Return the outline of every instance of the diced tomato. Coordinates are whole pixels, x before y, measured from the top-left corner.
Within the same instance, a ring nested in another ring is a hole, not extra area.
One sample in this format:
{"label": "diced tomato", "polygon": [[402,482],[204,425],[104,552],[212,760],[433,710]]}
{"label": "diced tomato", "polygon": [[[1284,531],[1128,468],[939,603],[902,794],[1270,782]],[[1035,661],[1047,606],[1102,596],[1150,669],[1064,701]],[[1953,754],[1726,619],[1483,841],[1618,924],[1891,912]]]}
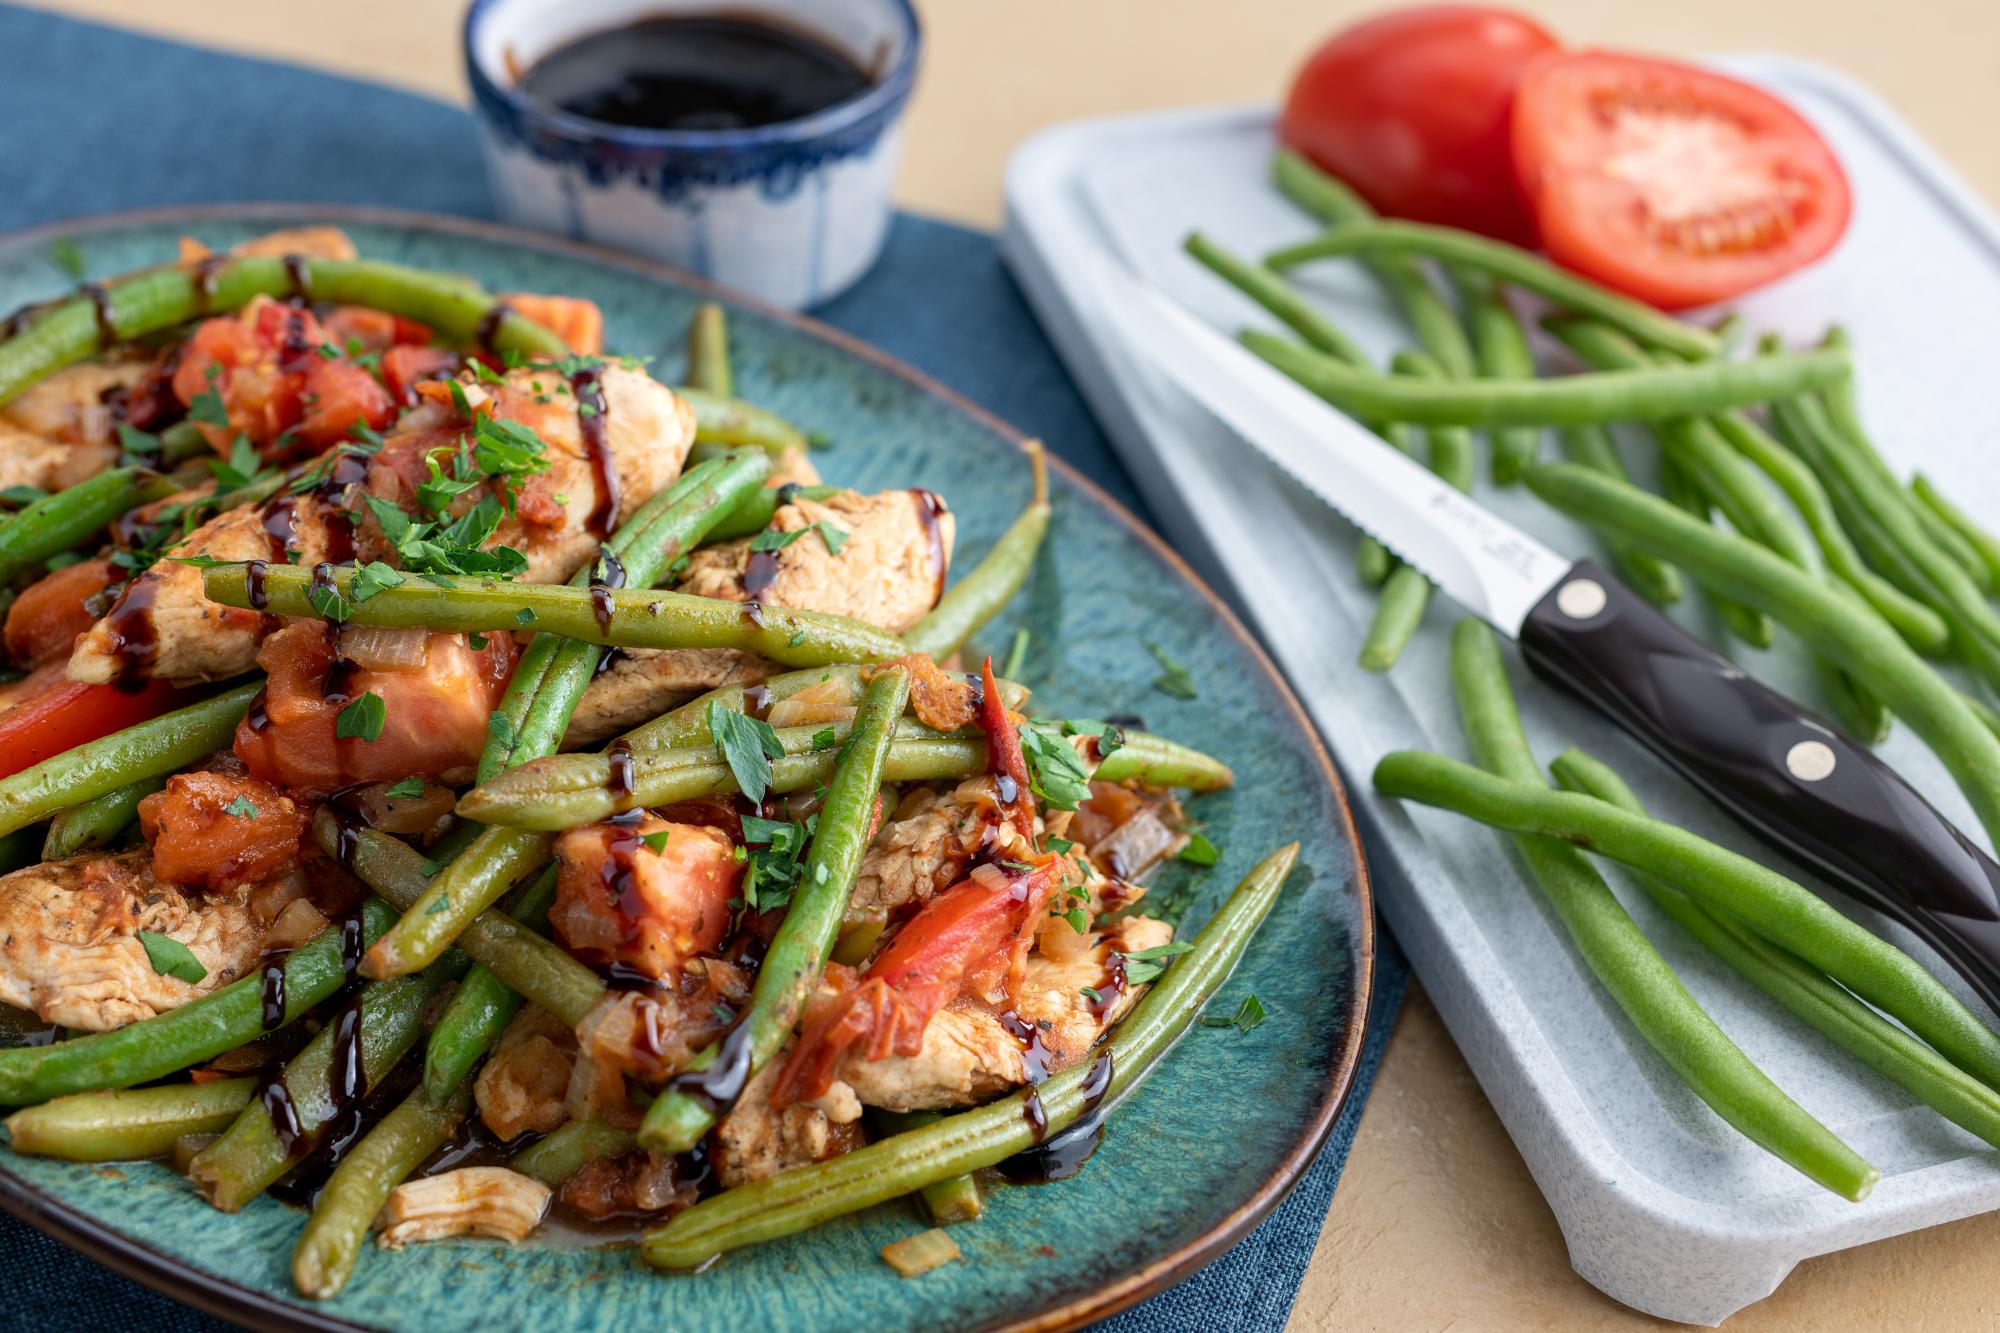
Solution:
{"label": "diced tomato", "polygon": [[[733,841],[713,828],[647,816],[633,822],[600,823],[564,833],[555,851],[561,866],[556,899],[549,915],[551,927],[563,943],[586,961],[625,965],[654,980],[674,976],[693,957],[716,950],[733,918],[729,902],[736,894],[743,872]],[[657,847],[646,839],[664,837]]]}
{"label": "diced tomato", "polygon": [[183,693],[164,680],[149,680],[131,692],[119,685],[88,685],[66,679],[54,663],[48,683],[18,699],[0,713],[0,777],[10,776],[65,751],[129,727],[180,706]]}
{"label": "diced tomato", "polygon": [[389,390],[367,371],[349,362],[316,357],[305,373],[304,411],[296,427],[296,434],[318,451],[349,437],[357,423],[380,429],[394,419],[397,405]]}
{"label": "diced tomato", "polygon": [[88,600],[120,580],[123,572],[108,559],[91,559],[64,566],[30,585],[19,594],[6,614],[4,638],[7,653],[18,665],[31,669],[67,657],[77,635],[88,629],[97,617],[85,607]]}
{"label": "diced tomato", "polygon": [[157,879],[182,886],[222,890],[279,876],[298,860],[307,823],[306,811],[271,785],[253,778],[206,771],[177,774],[169,779],[165,788],[142,799],[138,810],[142,832],[152,846],[152,866]]}
{"label": "diced tomato", "polygon": [[190,337],[174,375],[173,390],[182,404],[192,409],[205,393],[217,394],[227,418],[226,427],[195,413],[205,437],[218,452],[227,453],[239,433],[265,453],[282,440],[289,446],[295,431],[299,441],[317,450],[343,437],[358,420],[378,430],[390,424],[397,412],[395,398],[366,372],[341,356],[327,357],[328,333],[309,309],[259,296],[236,315],[205,320]]}
{"label": "diced tomato", "polygon": [[508,293],[501,298],[516,312],[545,326],[560,336],[576,354],[597,355],[603,351],[603,319],[601,311],[595,303],[582,298],[528,293]]}
{"label": "diced tomato", "polygon": [[[357,633],[310,620],[294,622],[265,639],[257,659],[269,678],[263,703],[237,729],[234,750],[254,776],[306,794],[328,794],[358,783],[464,774],[475,764],[485,742],[489,716],[500,701],[513,665],[515,644],[509,635],[494,635],[476,652],[462,635],[431,633],[423,639],[421,662],[397,669],[339,665],[336,635]],[[382,701],[384,720],[377,739],[336,738],[337,720],[343,709],[371,692]]]}
{"label": "diced tomato", "polygon": [[386,352],[396,346],[409,345],[422,346],[431,340],[432,332],[426,325],[390,313],[362,306],[336,306],[326,314],[322,322],[334,343],[345,350],[351,339],[364,352]]}
{"label": "diced tomato", "polygon": [[381,366],[383,382],[398,403],[412,406],[417,400],[415,385],[420,381],[444,379],[456,373],[464,361],[459,353],[446,348],[426,346],[398,345],[384,352]]}

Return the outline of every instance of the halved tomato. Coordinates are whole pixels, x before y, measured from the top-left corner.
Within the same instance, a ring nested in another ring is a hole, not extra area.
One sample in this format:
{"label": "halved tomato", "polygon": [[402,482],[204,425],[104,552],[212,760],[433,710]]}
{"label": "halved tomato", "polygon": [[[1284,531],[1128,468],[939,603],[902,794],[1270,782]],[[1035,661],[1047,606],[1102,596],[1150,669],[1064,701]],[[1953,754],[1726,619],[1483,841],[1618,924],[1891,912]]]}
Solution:
{"label": "halved tomato", "polygon": [[1554,55],[1532,66],[1517,89],[1512,120],[1513,161],[1547,253],[1560,264],[1670,311],[1719,301],[1774,280],[1825,255],[1848,223],[1852,201],[1845,175],[1828,145],[1798,113],[1770,94],[1725,75],[1675,62],[1599,51]]}

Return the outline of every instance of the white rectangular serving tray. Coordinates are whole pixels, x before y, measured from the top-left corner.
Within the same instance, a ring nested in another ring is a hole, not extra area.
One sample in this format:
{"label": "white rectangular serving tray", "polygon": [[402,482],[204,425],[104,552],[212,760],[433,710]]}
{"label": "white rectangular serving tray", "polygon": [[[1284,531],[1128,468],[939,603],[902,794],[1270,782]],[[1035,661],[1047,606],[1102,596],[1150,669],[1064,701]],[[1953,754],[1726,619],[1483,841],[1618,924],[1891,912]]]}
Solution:
{"label": "white rectangular serving tray", "polygon": [[[1576,1271],[1616,1300],[1667,1319],[1713,1324],[1771,1292],[1800,1259],[2000,1207],[2000,1155],[1869,1071],[1722,968],[1612,874],[1632,913],[1715,1018],[1777,1082],[1883,1171],[1881,1185],[1860,1205],[1828,1193],[1742,1139],[1680,1085],[1590,979],[1503,839],[1466,821],[1377,799],[1366,779],[1383,752],[1415,747],[1465,754],[1447,678],[1446,632],[1458,611],[1438,598],[1405,660],[1386,677],[1363,672],[1353,661],[1372,602],[1352,571],[1354,533],[1111,339],[1097,310],[1090,268],[1120,253],[1220,326],[1275,325],[1177,250],[1191,227],[1253,257],[1314,227],[1268,185],[1272,113],[1260,107],[1196,109],[1070,124],[1047,131],[1019,150],[1008,171],[1004,256],[1172,541],[1248,618],[1286,671],[1344,767],[1374,862],[1398,866],[1380,905],[1557,1215]],[[1717,64],[1778,91],[1828,135],[1850,174],[1857,202],[1852,229],[1830,260],[1738,304],[1753,328],[1808,342],[1838,320],[1856,340],[1864,417],[1897,467],[1936,476],[1975,514],[2000,514],[2000,232],[1993,214],[1884,104],[1843,77],[1786,58],[1741,55]],[[1614,762],[1658,813],[1769,862],[1770,854],[1606,722],[1519,671],[1515,673],[1531,738],[1544,762],[1574,743]],[[1409,337],[1378,291],[1352,264],[1322,264],[1297,276],[1380,359]],[[1932,756],[1900,726],[1881,752],[1955,821],[1981,838],[1969,810]],[[1519,491],[1497,492],[1482,479],[1482,499],[1563,551],[1598,552],[1589,534]],[[1803,654],[1783,636],[1771,652],[1724,648],[1763,680],[1812,704],[1819,700]],[[1908,934],[1838,897],[1841,907],[1926,960],[1970,1001],[1970,993]],[[1718,645],[1725,641],[1705,611],[1682,606],[1681,620]],[[1650,463],[1637,436],[1624,442],[1637,471]]]}

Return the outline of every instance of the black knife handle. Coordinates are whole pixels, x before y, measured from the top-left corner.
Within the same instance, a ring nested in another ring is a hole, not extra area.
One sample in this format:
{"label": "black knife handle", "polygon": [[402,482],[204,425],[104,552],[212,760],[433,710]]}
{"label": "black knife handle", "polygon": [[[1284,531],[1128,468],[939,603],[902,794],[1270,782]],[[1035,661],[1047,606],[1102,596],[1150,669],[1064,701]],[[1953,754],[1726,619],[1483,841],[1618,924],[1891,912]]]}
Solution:
{"label": "black knife handle", "polygon": [[1596,707],[1646,745],[1751,831],[1835,884],[1906,924],[1952,961],[1990,1004],[2000,1004],[2000,868],[1890,768],[1815,714],[1755,681],[1595,565],[1581,561],[1529,614],[1519,634],[1524,656],[1537,673]]}

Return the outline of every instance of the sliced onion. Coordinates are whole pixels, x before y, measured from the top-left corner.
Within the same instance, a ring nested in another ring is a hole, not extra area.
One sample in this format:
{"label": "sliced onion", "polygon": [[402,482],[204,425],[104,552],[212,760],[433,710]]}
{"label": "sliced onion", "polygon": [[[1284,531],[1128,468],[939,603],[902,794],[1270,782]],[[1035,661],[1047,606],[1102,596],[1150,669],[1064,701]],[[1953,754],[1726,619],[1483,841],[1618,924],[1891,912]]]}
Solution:
{"label": "sliced onion", "polygon": [[856,713],[856,698],[851,680],[846,677],[833,677],[808,687],[770,705],[765,719],[774,727],[813,725],[832,722],[850,721]]}
{"label": "sliced onion", "polygon": [[397,672],[421,669],[426,664],[430,631],[422,628],[397,628],[349,625],[342,629],[339,641],[340,654],[365,670]]}
{"label": "sliced onion", "polygon": [[264,946],[266,952],[295,949],[315,936],[329,924],[327,918],[309,901],[302,897],[290,902],[278,915],[267,934]]}
{"label": "sliced onion", "polygon": [[999,866],[991,862],[985,862],[973,867],[968,874],[968,878],[990,890],[1006,890],[1012,888],[1012,878]]}
{"label": "sliced onion", "polygon": [[1141,880],[1151,869],[1180,850],[1189,840],[1187,834],[1168,827],[1154,808],[1143,805],[1109,835],[1091,846],[1092,855],[1118,879]]}

